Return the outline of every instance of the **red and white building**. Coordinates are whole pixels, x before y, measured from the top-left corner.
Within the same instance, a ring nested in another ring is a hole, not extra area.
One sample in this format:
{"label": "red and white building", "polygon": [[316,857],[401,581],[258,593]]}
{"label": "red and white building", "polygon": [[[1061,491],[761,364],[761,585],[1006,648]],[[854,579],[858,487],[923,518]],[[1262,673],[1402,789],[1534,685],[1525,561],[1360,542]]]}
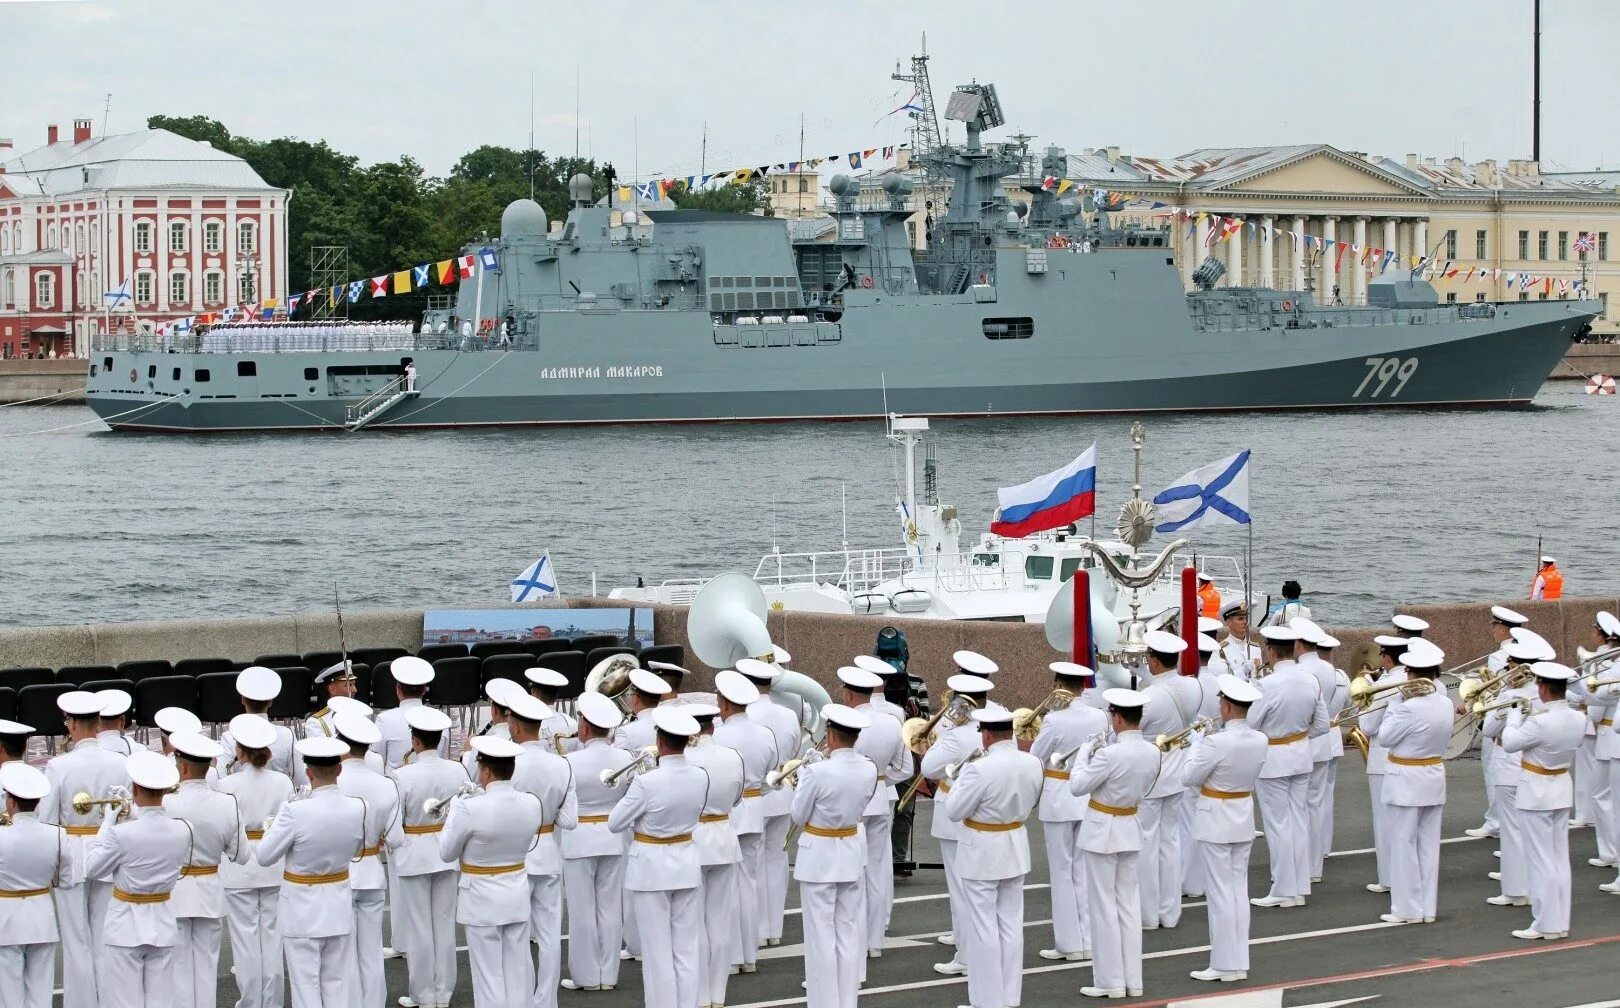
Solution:
{"label": "red and white building", "polygon": [[[147,326],[237,305],[285,298],[287,281],[287,190],[271,187],[242,159],[162,129],[94,138],[90,120],[76,120],[70,138],[49,125],[46,144],[18,156],[11,140],[0,139],[0,356],[87,355],[92,335],[113,327]],[[131,298],[109,313],[104,295],[128,281]]]}

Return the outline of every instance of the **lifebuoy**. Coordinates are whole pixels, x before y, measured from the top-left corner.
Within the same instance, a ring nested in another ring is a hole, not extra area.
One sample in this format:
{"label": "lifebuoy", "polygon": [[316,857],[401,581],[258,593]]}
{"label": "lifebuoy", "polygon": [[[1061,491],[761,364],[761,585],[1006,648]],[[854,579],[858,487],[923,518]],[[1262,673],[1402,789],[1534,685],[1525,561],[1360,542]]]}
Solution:
{"label": "lifebuoy", "polygon": [[1294,308],[1293,301],[1286,299],[1284,299],[1281,306],[1283,311],[1288,312],[1292,312]]}
{"label": "lifebuoy", "polygon": [[861,278],[861,286],[868,289],[873,287],[873,278],[869,275],[863,275]]}
{"label": "lifebuoy", "polygon": [[129,379],[132,383],[138,381],[138,373],[136,369],[132,368],[129,374]]}

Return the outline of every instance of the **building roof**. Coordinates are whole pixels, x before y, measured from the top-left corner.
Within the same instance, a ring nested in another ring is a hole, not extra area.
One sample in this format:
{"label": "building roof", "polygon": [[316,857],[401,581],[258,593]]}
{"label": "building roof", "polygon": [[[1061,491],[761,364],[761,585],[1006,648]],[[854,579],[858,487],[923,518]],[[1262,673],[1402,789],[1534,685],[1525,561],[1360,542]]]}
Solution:
{"label": "building roof", "polygon": [[18,255],[11,255],[0,257],[0,265],[6,266],[17,265],[71,265],[74,261],[72,256],[63,251],[54,249],[44,249]]}
{"label": "building roof", "polygon": [[93,138],[78,144],[64,141],[40,147],[4,162],[7,182],[20,195],[42,195],[54,197],[91,190],[168,188],[279,191],[268,185],[244,159],[160,128],[131,133]]}
{"label": "building roof", "polygon": [[1620,189],[1620,170],[1592,170],[1594,171],[1548,173],[1543,175],[1544,178],[1548,177],[1601,190],[1609,190]]}

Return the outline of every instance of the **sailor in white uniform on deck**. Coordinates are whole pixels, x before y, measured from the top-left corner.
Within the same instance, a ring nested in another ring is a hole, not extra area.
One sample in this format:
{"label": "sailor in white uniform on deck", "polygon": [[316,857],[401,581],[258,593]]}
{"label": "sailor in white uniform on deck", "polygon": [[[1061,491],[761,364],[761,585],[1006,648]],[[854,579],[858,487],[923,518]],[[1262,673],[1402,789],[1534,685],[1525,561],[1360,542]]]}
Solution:
{"label": "sailor in white uniform on deck", "polygon": [[[443,758],[440,749],[451,726],[450,718],[442,711],[419,704],[406,710],[405,721],[411,738],[408,759],[393,773],[400,800],[403,841],[389,863],[397,877],[392,917],[406,960],[408,994],[400,999],[401,1008],[449,1005],[455,993],[457,970],[455,932],[457,875],[455,864],[439,857],[438,843],[450,797],[471,783],[460,763]],[[443,811],[430,817],[425,806],[430,801],[440,802]]]}
{"label": "sailor in white uniform on deck", "polygon": [[526,670],[524,674],[528,692],[553,710],[553,715],[541,724],[541,740],[558,755],[564,755],[579,748],[580,743],[575,733],[575,726],[568,716],[556,708],[560,690],[568,685],[568,677],[562,673],[546,667],[534,667]]}
{"label": "sailor in white uniform on deck", "polygon": [[382,919],[387,897],[387,881],[381,851],[397,849],[403,841],[398,790],[394,782],[368,763],[369,748],[378,744],[381,737],[374,723],[348,709],[340,711],[332,722],[336,737],[347,745],[349,753],[343,760],[336,785],[343,794],[362,799],[367,807],[364,839],[349,878],[355,915],[354,952],[357,969],[357,1004],[362,1008],[382,1008],[386,1001],[386,986],[383,970]]}
{"label": "sailor in white uniform on deck", "polygon": [[720,717],[714,736],[717,743],[734,749],[742,755],[744,768],[743,798],[732,814],[732,824],[738,838],[740,859],[739,863],[738,904],[735,912],[736,948],[741,973],[756,972],[762,902],[758,894],[764,821],[763,812],[765,776],[783,761],[777,751],[775,736],[772,730],[748,717],[748,709],[760,699],[759,690],[749,679],[734,670],[720,670],[714,678]]}
{"label": "sailor in white uniform on deck", "polygon": [[[332,726],[333,711],[330,702],[333,697],[354,698],[357,690],[357,682],[351,661],[342,660],[320,671],[314,678],[315,689],[321,705],[305,720],[304,737],[332,737],[334,733]],[[381,672],[379,667],[374,673]]]}
{"label": "sailor in white uniform on deck", "polygon": [[[1378,742],[1389,751],[1384,793],[1391,829],[1391,913],[1382,916],[1390,923],[1433,923],[1437,913],[1441,815],[1446,797],[1444,755],[1450,740],[1454,717],[1451,702],[1442,687],[1427,695],[1403,699],[1395,692],[1377,730]],[[1442,650],[1426,643],[1408,645],[1403,661],[1410,678],[1434,679],[1445,659]]]}
{"label": "sailor in white uniform on deck", "polygon": [[633,756],[607,741],[623,719],[620,709],[604,695],[587,691],[578,698],[577,748],[565,756],[572,770],[578,811],[576,828],[558,835],[569,916],[568,977],[560,985],[569,990],[611,990],[617,986],[623,930],[624,857],[627,839],[606,828],[610,813],[624,793],[627,779],[610,788],[602,780],[603,773],[615,773],[629,764]]}
{"label": "sailor in white uniform on deck", "polygon": [[285,970],[277,918],[283,865],[278,861],[260,864],[256,850],[265,833],[264,822],[276,817],[295,789],[285,774],[269,769],[278,733],[268,721],[256,714],[241,714],[231,720],[229,730],[234,749],[233,772],[220,779],[218,790],[234,798],[244,830],[244,861],[239,864],[228,860],[221,863],[220,875],[229,927],[233,972],[239,992],[238,1008],[282,1008]]}
{"label": "sailor in white uniform on deck", "polygon": [[[202,723],[194,713],[182,707],[164,707],[155,712],[152,717],[154,726],[158,728],[160,735],[160,747],[153,751],[159,751],[172,763],[176,763],[178,758],[172,742],[173,737],[178,734],[203,733]],[[204,779],[209,787],[217,787],[220,776],[214,764],[209,765]]]}
{"label": "sailor in white uniform on deck", "polygon": [[[431,663],[419,658],[407,656],[392,660],[389,670],[395,684],[397,706],[379,713],[376,718],[376,726],[381,737],[379,751],[388,772],[392,772],[404,763],[411,753],[411,732],[405,717],[409,711],[423,705],[435,674]],[[442,733],[438,753],[442,757],[449,757],[449,737]]]}
{"label": "sailor in white uniform on deck", "polygon": [[[4,798],[3,810],[12,818],[9,826],[0,827],[0,990],[7,992],[8,1003],[20,1008],[51,1008],[59,932],[51,892],[71,868],[66,835],[60,827],[40,822],[36,810],[51,788],[45,774],[18,759],[0,765],[0,794]],[[0,720],[0,733],[24,726]]]}
{"label": "sailor in white uniform on deck", "polygon": [[[1496,740],[1482,735],[1480,741],[1481,752],[1480,760],[1486,791],[1487,807],[1482,825],[1464,831],[1467,835],[1481,838],[1500,835],[1500,799],[1495,778],[1497,762],[1494,751],[1499,744]],[[1506,607],[1497,605],[1491,607],[1490,631],[1499,648],[1485,658],[1485,668],[1491,677],[1503,671],[1508,663],[1506,644],[1512,640],[1511,631],[1528,623],[1528,618]]]}
{"label": "sailor in white uniform on deck", "polygon": [[1329,718],[1316,679],[1292,660],[1300,633],[1288,627],[1268,626],[1261,631],[1274,670],[1256,682],[1262,697],[1248,710],[1247,725],[1268,735],[1268,749],[1257,787],[1269,853],[1272,883],[1269,895],[1250,901],[1257,907],[1295,907],[1303,905],[1310,892],[1312,860],[1308,789],[1312,763],[1309,739],[1329,730]]}
{"label": "sailor in white uniform on deck", "polygon": [[1248,605],[1242,599],[1225,603],[1220,612],[1228,634],[1221,647],[1221,656],[1230,672],[1246,680],[1253,679],[1255,669],[1262,656],[1261,648],[1251,640]]}
{"label": "sailor in white uniform on deck", "polygon": [[[761,811],[763,818],[758,893],[761,900],[759,939],[767,945],[779,945],[781,941],[788,877],[787,835],[790,827],[791,794],[781,789],[764,793]],[[748,717],[771,730],[776,741],[779,759],[784,761],[800,754],[804,748],[799,714],[772,695],[771,686],[781,674],[780,666],[749,658],[736,662],[736,670],[749,679],[761,694],[761,698],[749,706]]]}
{"label": "sailor in white uniform on deck", "polygon": [[694,835],[702,866],[702,902],[704,919],[700,949],[700,1005],[724,1006],[728,979],[734,963],[741,959],[736,944],[735,914],[740,897],[738,886],[741,852],[730,817],[742,800],[746,771],[741,753],[716,743],[712,735],[719,707],[711,704],[687,702],[677,708],[695,719],[701,730],[686,751],[687,762],[707,774],[708,787],[704,810]]}
{"label": "sailor in white uniform on deck", "polygon": [[[1606,832],[1611,855],[1620,850],[1620,733],[1616,733],[1615,722],[1620,713],[1620,682],[1613,681],[1620,678],[1620,618],[1607,610],[1596,613],[1593,638],[1598,653],[1608,656],[1592,660],[1582,673],[1606,683],[1588,696],[1589,716],[1595,723],[1597,732],[1595,753],[1599,772],[1604,774],[1609,786],[1610,801],[1607,829],[1599,829],[1599,855],[1587,861],[1593,867],[1612,867],[1616,861],[1615,857],[1603,858],[1602,851]],[[1617,879],[1599,886],[1605,892],[1620,893],[1620,874]]]}
{"label": "sailor in white uniform on deck", "polygon": [[128,737],[125,733],[130,727],[130,711],[134,702],[130,694],[120,689],[105,689],[95,693],[101,705],[99,731],[96,739],[104,749],[117,754],[126,756],[146,749],[141,744]]}
{"label": "sailor in white uniform on deck", "polygon": [[[655,728],[652,715],[663,699],[671,694],[670,688],[661,678],[644,669],[633,669],[630,674],[629,701],[630,717],[612,735],[612,744],[634,755],[655,743]],[[624,893],[623,918],[623,930],[626,955],[637,959],[641,958],[639,932],[636,921],[633,893],[627,888]]]}
{"label": "sailor in white uniform on deck", "polygon": [[199,732],[179,733],[171,737],[180,782],[177,790],[162,801],[166,813],[190,827],[191,849],[173,892],[172,907],[177,927],[173,969],[175,1004],[180,1008],[215,1008],[225,901],[220,871],[223,862],[243,863],[247,856],[247,843],[236,797],[211,788],[206,777],[222,751],[218,743]]}
{"label": "sailor in white uniform on deck", "polygon": [[[280,676],[274,670],[260,666],[251,666],[238,673],[235,686],[244,712],[258,715],[271,724],[275,737],[270,746],[271,758],[266,768],[289,776],[295,786],[307,785],[307,779],[294,747],[294,738],[291,730],[271,720],[270,710],[273,702],[280,694],[283,686]],[[219,739],[223,752],[219,765],[221,774],[233,773],[237,756],[235,743],[228,730]]]}
{"label": "sailor in white uniform on deck", "polygon": [[543,1008],[554,1008],[561,979],[562,902],[563,898],[562,861],[556,837],[557,831],[570,831],[577,826],[577,807],[571,765],[541,739],[541,725],[553,715],[551,708],[529,694],[513,695],[507,715],[513,741],[521,746],[511,781],[513,789],[533,794],[541,802],[542,820],[524,863],[531,893],[530,938],[537,948],[535,1004]]}
{"label": "sailor in white uniform on deck", "polygon": [[[490,720],[479,733],[479,737],[510,739],[511,735],[507,719],[507,703],[512,695],[522,695],[526,692],[521,685],[510,679],[496,678],[484,685],[485,694],[490,703]],[[475,781],[477,773],[477,751],[469,743],[461,755],[462,764],[470,779]]]}
{"label": "sailor in white uniform on deck", "polygon": [[[1140,804],[1137,820],[1142,834],[1139,871],[1143,929],[1178,926],[1181,909],[1182,875],[1180,806],[1184,789],[1179,772],[1185,749],[1176,746],[1164,754],[1162,772]],[[1187,646],[1183,638],[1159,629],[1146,633],[1148,683],[1140,690],[1147,699],[1140,728],[1145,739],[1177,733],[1195,721],[1202,699],[1197,679],[1179,673],[1180,656]]]}
{"label": "sailor in white uniform on deck", "polygon": [[[1305,810],[1309,835],[1307,844],[1308,878],[1313,884],[1322,880],[1327,849],[1322,846],[1323,820],[1332,823],[1333,794],[1329,781],[1337,754],[1342,756],[1342,735],[1330,726],[1329,730],[1310,737],[1308,743],[1311,761]],[[1315,622],[1305,619],[1296,619],[1289,625],[1300,635],[1294,650],[1295,665],[1313,679],[1329,720],[1343,707],[1334,707],[1338,686],[1338,671],[1319,657],[1318,645],[1327,635]]]}
{"label": "sailor in white uniform on deck", "polygon": [[836,673],[842,685],[844,704],[869,716],[871,724],[860,731],[855,748],[878,768],[878,785],[863,814],[862,823],[867,852],[863,882],[864,904],[866,919],[866,956],[873,958],[881,957],[893,894],[893,879],[891,837],[896,791],[894,782],[909,780],[913,757],[902,741],[900,720],[879,709],[873,702],[873,694],[883,686],[881,676],[857,667],[844,666]]}
{"label": "sailor in white uniform on deck", "polygon": [[[1529,904],[1530,889],[1524,819],[1517,798],[1517,790],[1524,777],[1521,756],[1507,751],[1499,743],[1507,722],[1504,711],[1491,711],[1483,720],[1481,737],[1491,742],[1492,778],[1497,795],[1497,816],[1500,858],[1495,876],[1500,883],[1500,894],[1487,898],[1487,903],[1499,906],[1525,906]],[[1503,651],[1507,663],[1504,670],[1527,670],[1536,662],[1553,660],[1555,653],[1549,643],[1521,628],[1515,628]],[[1521,686],[1498,689],[1493,696],[1497,702],[1518,698],[1528,702],[1538,696],[1535,684],[1528,682]]]}
{"label": "sailor in white uniform on deck", "polygon": [[1074,793],[1069,789],[1070,771],[1050,764],[1053,759],[1078,748],[1107,731],[1107,716],[1102,710],[1079,701],[1092,670],[1070,662],[1052,662],[1049,667],[1054,672],[1056,688],[1069,691],[1076,699],[1047,712],[1030,750],[1043,764],[1043,792],[1038,806],[1051,888],[1054,948],[1041,950],[1039,955],[1047,960],[1078,961],[1088,957],[1090,950],[1090,910],[1085,895],[1084,859],[1077,845],[1088,796]]}
{"label": "sailor in white uniform on deck", "polygon": [[[942,865],[946,878],[952,927],[951,940],[956,950],[948,962],[934,964],[935,971],[944,975],[963,975],[967,969],[964,931],[962,927],[967,912],[962,902],[963,896],[955,866],[959,840],[964,839],[965,828],[945,814],[934,814],[931,824],[931,834],[940,844]],[[969,717],[960,726],[942,718],[931,743],[922,757],[919,770],[924,778],[938,782],[935,801],[941,804],[953,785],[943,777],[946,767],[963,762],[978,746],[979,730]],[[989,706],[988,693],[995,687],[990,679],[958,672],[947,680],[947,688],[953,693],[964,696],[973,708],[984,709]]]}

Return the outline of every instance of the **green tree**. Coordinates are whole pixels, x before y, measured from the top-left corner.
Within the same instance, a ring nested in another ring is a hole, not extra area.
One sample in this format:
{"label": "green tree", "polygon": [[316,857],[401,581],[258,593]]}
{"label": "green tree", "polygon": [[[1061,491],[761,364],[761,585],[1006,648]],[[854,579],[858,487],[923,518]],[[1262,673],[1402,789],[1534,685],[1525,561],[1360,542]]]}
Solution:
{"label": "green tree", "polygon": [[669,197],[680,209],[706,210],[716,212],[739,213],[751,213],[761,210],[767,217],[772,215],[765,180],[754,179],[745,183],[735,183],[688,189],[685,183],[680,183],[670,192]]}
{"label": "green tree", "polygon": [[216,120],[203,116],[172,117],[161,115],[153,115],[147,121],[147,128],[152,129],[164,129],[193,140],[208,142],[217,149],[232,153],[236,153],[232,145],[232,136],[223,124]]}

